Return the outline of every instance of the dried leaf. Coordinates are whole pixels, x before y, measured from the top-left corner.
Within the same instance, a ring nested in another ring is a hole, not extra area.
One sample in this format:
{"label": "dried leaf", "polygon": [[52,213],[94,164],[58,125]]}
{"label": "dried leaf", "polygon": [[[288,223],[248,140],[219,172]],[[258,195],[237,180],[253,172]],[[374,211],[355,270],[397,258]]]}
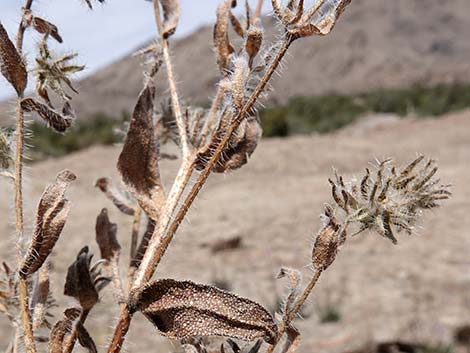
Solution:
{"label": "dried leaf", "polygon": [[55,182],[46,188],[41,198],[37,208],[35,226],[32,240],[20,268],[20,275],[26,277],[36,272],[43,264],[51,252],[59,237],[65,224],[69,212],[70,206],[69,202],[65,197],[65,192],[69,184],[77,178],[70,170],[64,170],[57,175]]}
{"label": "dried leaf", "polygon": [[32,296],[31,303],[32,310],[33,330],[37,330],[42,326],[45,321],[46,314],[48,301],[50,294],[49,288],[50,284],[49,279],[49,267],[46,263],[46,265],[42,266],[38,273]]}
{"label": "dried leaf", "polygon": [[349,3],[350,4],[351,0],[325,0],[315,13],[308,13],[299,21],[302,23],[295,27],[296,28],[290,32],[294,34],[302,37],[314,35],[328,35],[334,27],[337,21]]}
{"label": "dried leaf", "polygon": [[234,48],[230,43],[228,35],[228,28],[232,3],[231,0],[225,0],[217,7],[217,17],[215,25],[213,34],[214,44],[216,54],[217,62],[219,69],[222,74],[227,74],[228,65],[230,61],[231,54],[234,52]]}
{"label": "dried leaf", "polygon": [[57,26],[39,17],[34,16],[32,20],[32,25],[35,30],[40,33],[43,34],[51,35],[57,42],[61,43],[63,42],[62,38],[59,33],[58,30]]}
{"label": "dried leaf", "polygon": [[100,273],[95,266],[91,268],[91,262],[93,255],[89,254],[89,250],[86,245],[78,254],[76,260],[68,269],[64,291],[65,295],[73,297],[78,300],[81,306],[85,310],[89,310],[99,301],[99,290],[110,283],[110,278],[100,277]]}
{"label": "dried leaf", "polygon": [[64,318],[56,323],[53,327],[50,334],[48,352],[51,353],[63,353],[63,348],[65,336],[71,332],[72,326],[72,322],[78,318],[80,314],[80,309],[76,308],[69,308],[64,311]]}
{"label": "dried leaf", "polygon": [[108,216],[108,212],[106,208],[104,208],[97,217],[95,229],[96,233],[96,240],[101,252],[101,258],[111,261],[112,258],[119,254],[121,248],[119,243],[116,237],[117,230],[117,226],[115,223],[111,223]]}
{"label": "dried leaf", "polygon": [[163,279],[154,281],[131,293],[129,306],[135,311],[141,311],[158,329],[165,336],[176,339],[181,339],[199,336],[225,336],[250,341],[260,337],[271,343],[275,341],[277,334],[277,327],[272,316],[261,306],[255,302],[235,295],[212,286],[196,284],[190,281],[178,281],[171,279]]}
{"label": "dried leaf", "polygon": [[137,249],[135,256],[132,260],[130,265],[135,268],[139,267],[144,255],[146,251],[150,240],[153,234],[156,224],[152,219],[148,219],[146,230]]}
{"label": "dried leaf", "polygon": [[63,114],[61,114],[56,111],[32,98],[26,98],[21,101],[21,106],[24,111],[29,112],[36,112],[42,119],[46,121],[48,125],[58,132],[64,132],[72,126],[73,118],[73,114],[69,103],[66,102],[63,109]]}
{"label": "dried leaf", "polygon": [[99,188],[107,197],[108,199],[112,201],[115,206],[122,212],[127,215],[133,216],[135,212],[135,207],[122,192],[113,186],[111,180],[108,178],[100,178],[95,182],[95,186]]}
{"label": "dried leaf", "polygon": [[153,119],[153,102],[155,94],[155,86],[148,84],[140,94],[136,104],[122,151],[119,157],[117,167],[122,177],[125,184],[137,200],[142,209],[153,219],[157,219],[165,198],[159,172],[158,159],[158,147],[155,135]]}
{"label": "dried leaf", "polygon": [[164,21],[163,22],[163,38],[167,38],[174,34],[179,20],[180,10],[179,0],[160,0],[161,5],[162,5]]}
{"label": "dried leaf", "polygon": [[81,346],[85,348],[91,353],[97,353],[97,349],[96,345],[88,332],[84,326],[82,322],[77,322],[76,326],[77,328],[77,337],[79,342]]}
{"label": "dried leaf", "polygon": [[300,344],[301,339],[301,335],[299,331],[294,327],[292,325],[288,325],[286,329],[286,335],[287,337],[281,352],[284,353],[293,353],[296,351]]}
{"label": "dried leaf", "polygon": [[16,91],[18,95],[21,95],[24,91],[27,85],[27,73],[25,64],[22,58],[9,38],[7,33],[0,21],[0,70],[4,77],[9,81]]}

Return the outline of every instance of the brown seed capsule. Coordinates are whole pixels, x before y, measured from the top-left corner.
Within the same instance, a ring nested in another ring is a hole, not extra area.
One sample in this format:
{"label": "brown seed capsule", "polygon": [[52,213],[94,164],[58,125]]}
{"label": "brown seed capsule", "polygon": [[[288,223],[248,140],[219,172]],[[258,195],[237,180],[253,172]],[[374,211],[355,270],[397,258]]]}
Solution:
{"label": "brown seed capsule", "polygon": [[259,52],[262,44],[263,36],[263,30],[259,27],[255,26],[251,26],[248,30],[245,45],[245,50],[248,55],[249,59],[249,66],[252,67],[253,61],[256,56]]}
{"label": "brown seed capsule", "polygon": [[119,253],[121,248],[118,241],[116,237],[117,230],[117,226],[115,223],[111,223],[108,216],[108,212],[106,208],[104,208],[97,217],[96,222],[95,228],[96,234],[96,240],[101,252],[101,258],[111,261],[111,259]]}
{"label": "brown seed capsule", "polygon": [[134,110],[130,124],[122,150],[118,160],[117,167],[125,184],[136,199],[144,211],[153,219],[157,219],[165,199],[163,188],[160,177],[158,159],[158,147],[154,128],[153,117],[153,103],[155,95],[155,87],[149,83],[141,92]]}
{"label": "brown seed capsule", "polygon": [[42,119],[46,121],[48,125],[58,132],[64,132],[72,126],[73,120],[74,115],[72,111],[69,102],[65,103],[63,110],[63,114],[61,114],[56,111],[32,98],[26,98],[21,101],[21,106],[25,112],[36,112]]}
{"label": "brown seed capsule", "polygon": [[59,33],[58,30],[57,26],[39,17],[33,16],[31,23],[33,27],[38,33],[50,35],[58,42],[61,43],[63,42],[62,38]]}
{"label": "brown seed capsule", "polygon": [[132,311],[141,311],[157,328],[165,336],[176,339],[182,339],[200,336],[225,336],[249,341],[259,338],[264,338],[268,343],[273,343],[277,336],[277,327],[272,316],[261,306],[255,302],[248,299],[242,298],[212,286],[198,284],[188,281],[177,281],[170,278],[153,281],[130,293],[129,305]]}
{"label": "brown seed capsule", "polygon": [[330,222],[330,223],[321,229],[315,241],[312,253],[312,262],[315,269],[320,270],[325,270],[332,264],[335,259],[338,249],[339,244],[338,233],[339,228],[337,225]]}
{"label": "brown seed capsule", "polygon": [[215,50],[218,64],[220,72],[225,75],[229,71],[227,71],[231,56],[234,51],[234,49],[229,40],[228,33],[228,24],[230,16],[230,9],[232,5],[231,0],[224,0],[217,9],[217,17],[214,29],[213,37]]}
{"label": "brown seed capsule", "polygon": [[65,192],[68,186],[77,177],[72,172],[65,170],[57,175],[55,182],[47,187],[44,192],[37,208],[35,226],[32,240],[20,268],[20,276],[26,277],[36,272],[43,264],[51,252],[59,237],[65,224],[69,212],[70,206],[69,202],[65,197]]}
{"label": "brown seed capsule", "polygon": [[0,21],[0,70],[3,75],[11,84],[19,95],[23,93],[27,85],[27,73],[25,64],[22,58],[9,38],[7,33]]}
{"label": "brown seed capsule", "polygon": [[88,253],[90,252],[87,246],[80,250],[75,261],[68,269],[64,291],[65,295],[73,297],[78,300],[81,306],[85,310],[89,310],[99,301],[99,291],[110,282],[110,278],[101,277],[99,272],[95,266],[91,269],[91,262],[93,255]]}

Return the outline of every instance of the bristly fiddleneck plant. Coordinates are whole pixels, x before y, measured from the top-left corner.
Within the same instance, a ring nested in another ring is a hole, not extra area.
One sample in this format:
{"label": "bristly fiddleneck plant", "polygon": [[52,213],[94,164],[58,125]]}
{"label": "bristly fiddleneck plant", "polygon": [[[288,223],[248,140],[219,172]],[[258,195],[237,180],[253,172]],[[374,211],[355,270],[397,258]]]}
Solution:
{"label": "bristly fiddleneck plant", "polygon": [[[49,257],[64,227],[70,208],[64,192],[76,176],[67,169],[59,173],[55,182],[46,188],[38,204],[33,234],[28,245],[24,247],[23,230],[22,176],[24,141],[24,112],[34,112],[59,133],[65,132],[74,122],[71,92],[76,92],[69,76],[84,68],[70,63],[76,54],[58,56],[48,49],[48,40],[62,41],[58,27],[34,14],[31,8],[33,0],[27,0],[23,9],[15,46],[0,22],[0,71],[17,92],[16,148],[12,137],[0,131],[0,174],[14,181],[17,241],[19,245],[16,272],[3,262],[4,279],[0,280],[0,309],[17,329],[7,352],[17,352],[23,341],[27,353],[35,353],[41,342],[47,342],[48,352],[71,353],[77,342],[90,352],[98,351],[91,335],[85,327],[86,319],[99,300],[101,290],[110,284],[121,311],[107,352],[120,352],[134,314],[140,312],[165,336],[179,341],[187,352],[206,352],[204,337],[221,336],[226,338],[219,351],[257,353],[267,343],[266,352],[270,353],[283,341],[282,352],[294,352],[300,343],[300,333],[292,323],[324,271],[333,263],[340,248],[351,237],[366,231],[373,231],[397,244],[397,232],[413,233],[415,224],[423,211],[439,206],[439,201],[450,197],[449,187],[434,177],[437,171],[434,161],[421,156],[403,168],[393,166],[391,160],[386,160],[367,170],[361,181],[348,181],[337,175],[331,180],[333,203],[324,207],[323,225],[313,244],[311,266],[314,272],[305,288],[301,288],[302,276],[299,270],[283,266],[277,278],[287,278],[289,289],[280,312],[274,317],[258,303],[209,285],[171,279],[151,279],[188,210],[211,173],[225,173],[244,166],[256,148],[262,132],[256,105],[266,93],[269,82],[292,43],[300,38],[316,35],[327,35],[351,0],[317,0],[309,7],[301,0],[289,0],[284,7],[278,0],[272,0],[273,14],[282,32],[273,43],[265,44],[261,13],[263,2],[259,0],[254,11],[247,2],[242,20],[232,13],[237,1],[223,0],[218,8],[214,34],[214,48],[221,77],[211,106],[208,110],[181,105],[170,55],[169,41],[177,27],[180,9],[178,0],[152,0],[158,34],[156,40],[137,54],[145,57],[144,84],[136,103],[117,165],[123,181],[121,187],[103,176],[95,184],[122,213],[133,218],[130,254],[126,286],[119,267],[121,248],[118,241],[116,224],[110,221],[107,210],[103,209],[96,219],[96,240],[102,256],[94,264],[88,246],[83,247],[67,271],[64,294],[75,299],[77,305],[63,310],[63,317],[51,325],[48,320],[54,301],[49,288]],[[34,70],[37,98],[24,96],[28,78],[26,61],[22,54],[23,36],[28,27],[42,34]],[[160,175],[160,159],[174,157],[161,153],[160,146],[168,142],[175,142],[181,148],[181,164],[170,190],[165,190]],[[156,90],[154,78],[164,65],[170,96],[160,107],[154,106]],[[229,35],[231,30],[242,39],[239,48],[234,47]],[[233,339],[257,342],[241,349]],[[147,222],[144,233],[140,234],[143,217]],[[195,173],[196,181],[190,184],[189,180]],[[86,0],[86,4],[92,9],[92,1]]]}

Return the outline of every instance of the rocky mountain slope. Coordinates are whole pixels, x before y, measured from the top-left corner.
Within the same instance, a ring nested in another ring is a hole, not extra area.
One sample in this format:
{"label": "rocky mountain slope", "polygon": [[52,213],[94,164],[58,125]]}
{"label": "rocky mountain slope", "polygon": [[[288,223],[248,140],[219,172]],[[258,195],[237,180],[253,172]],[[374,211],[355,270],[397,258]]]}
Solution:
{"label": "rocky mountain slope", "polygon": [[[282,74],[273,81],[275,90],[271,96],[271,101],[283,101],[294,95],[320,95],[332,92],[348,93],[366,91],[382,87],[403,87],[418,83],[429,84],[444,82],[470,82],[470,76],[470,2],[466,0],[448,0],[444,2],[437,0],[354,0],[331,35],[325,38],[311,38],[295,43],[287,60]],[[140,58],[125,57],[81,81],[79,85],[81,94],[76,97],[76,109],[82,119],[95,112],[102,111],[118,117],[123,111],[131,111],[142,84]],[[212,27],[204,27],[187,37],[175,42],[173,47],[176,70],[182,96],[194,103],[206,102],[214,92],[214,85],[217,81],[217,73],[212,47]],[[277,33],[274,24],[268,20],[266,26],[266,33]],[[165,93],[165,78],[160,78],[161,93]],[[0,109],[0,118],[5,115],[3,105]]]}

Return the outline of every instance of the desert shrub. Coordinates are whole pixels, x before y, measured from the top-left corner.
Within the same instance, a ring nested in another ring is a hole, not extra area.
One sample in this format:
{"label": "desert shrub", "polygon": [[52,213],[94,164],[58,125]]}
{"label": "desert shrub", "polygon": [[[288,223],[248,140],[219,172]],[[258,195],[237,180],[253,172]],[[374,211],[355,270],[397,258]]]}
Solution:
{"label": "desert shrub", "polygon": [[[74,88],[70,76],[84,68],[74,63],[77,54],[56,54],[49,49],[50,40],[62,41],[58,28],[31,10],[33,0],[25,0],[15,44],[0,23],[0,71],[17,92],[16,126],[13,134],[0,133],[1,176],[13,180],[16,246],[15,267],[2,261],[0,287],[0,311],[16,330],[7,351],[34,353],[40,348],[51,353],[72,353],[77,342],[91,353],[98,352],[92,333],[87,330],[87,318],[93,315],[103,289],[110,285],[119,315],[111,336],[108,353],[117,353],[122,350],[134,315],[139,311],[164,336],[184,344],[187,352],[208,352],[200,337],[223,337],[220,353],[230,348],[234,353],[242,351],[233,338],[250,342],[247,352],[257,353],[265,341],[264,352],[271,353],[285,340],[283,352],[294,353],[300,342],[300,334],[293,323],[320,278],[334,262],[341,248],[349,243],[350,237],[371,231],[397,245],[399,232],[413,234],[423,211],[436,208],[451,195],[448,185],[439,184],[436,161],[420,156],[405,166],[395,165],[388,159],[371,166],[360,179],[347,180],[336,173],[330,181],[332,201],[324,207],[321,227],[310,250],[310,271],[305,281],[299,269],[282,267],[277,277],[287,282],[287,291],[277,318],[257,302],[211,285],[169,278],[152,278],[194,201],[212,173],[226,173],[243,167],[255,151],[262,134],[257,104],[292,43],[304,37],[329,34],[350,0],[326,0],[305,8],[303,2],[289,1],[284,8],[277,0],[271,1],[281,34],[270,44],[265,43],[260,16],[263,1],[259,0],[254,12],[246,2],[245,18],[241,20],[231,12],[237,1],[223,0],[218,8],[214,30],[214,46],[220,77],[215,96],[208,109],[185,106],[179,96],[169,44],[179,20],[179,2],[175,0],[152,0],[157,29],[156,41],[139,52],[145,59],[142,89],[136,101],[116,166],[123,182],[115,183],[108,177],[99,178],[94,184],[125,217],[131,217],[129,261],[124,267],[120,259],[122,251],[117,235],[117,225],[110,220],[107,209],[102,209],[95,220],[95,235],[100,257],[94,262],[89,246],[80,248],[68,267],[63,293],[75,300],[63,310],[63,316],[50,323],[50,310],[57,305],[50,284],[50,257],[69,217],[71,203],[67,198],[67,189],[78,177],[66,168],[45,189],[38,202],[30,237],[26,237],[23,200],[23,177],[25,134],[25,119],[33,112],[58,134],[49,135],[33,124],[32,131],[50,153],[75,150],[94,141],[113,143],[111,119],[99,117],[73,127],[76,117],[72,108]],[[294,114],[334,115],[334,108],[356,114],[362,109],[346,97],[334,96],[323,106],[306,102],[294,105]],[[172,183],[164,183],[160,175],[161,158],[174,158],[161,152],[160,145],[173,142],[180,150],[180,165]],[[27,29],[41,33],[34,70],[29,70],[22,54],[23,37]],[[163,71],[170,98],[157,108],[155,104],[159,71]],[[212,254],[241,247],[241,237],[232,237],[212,245]],[[30,71],[35,75],[36,97],[24,95]],[[229,35],[230,26],[242,40],[234,48]],[[61,145],[57,152],[48,145],[50,139]],[[318,121],[310,125],[326,130],[330,128]],[[339,125],[345,123],[343,114],[338,114]],[[84,0],[91,9],[95,2]],[[125,266],[126,276],[121,274]]]}

